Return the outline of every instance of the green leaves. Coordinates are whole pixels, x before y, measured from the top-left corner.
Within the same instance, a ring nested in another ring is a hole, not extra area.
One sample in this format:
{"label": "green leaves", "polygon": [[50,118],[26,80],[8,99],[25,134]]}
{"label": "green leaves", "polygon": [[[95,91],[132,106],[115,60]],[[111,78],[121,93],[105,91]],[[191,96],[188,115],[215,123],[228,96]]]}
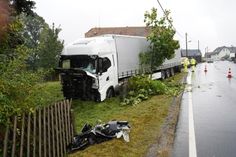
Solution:
{"label": "green leaves", "polygon": [[61,30],[60,28],[56,28],[54,24],[53,24],[51,28],[45,21],[44,19],[35,13],[33,16],[27,16],[23,13],[20,17],[20,18],[23,24],[24,23],[23,35],[25,40],[25,44],[29,49],[30,47],[30,52],[29,56],[27,60],[28,68],[31,70],[35,71],[41,68],[45,69],[46,70],[50,70],[56,67],[57,67],[58,62],[58,58],[60,54],[61,50],[62,52],[64,42],[58,39],[58,36]]}
{"label": "green leaves", "polygon": [[59,58],[59,56],[63,48],[64,41],[60,41],[58,38],[59,32],[62,30],[59,28],[55,28],[55,25],[53,24],[52,28],[50,28],[44,29],[40,35],[39,43],[41,43],[38,46],[39,67],[46,69],[51,69],[57,67]]}
{"label": "green leaves", "polygon": [[155,67],[156,67],[160,66],[165,60],[166,59],[170,59],[174,56],[175,50],[179,48],[179,42],[176,40],[174,40],[175,31],[172,24],[172,19],[169,17],[170,11],[165,11],[165,16],[162,17],[158,19],[157,9],[153,8],[152,8],[151,12],[146,11],[144,15],[145,18],[144,21],[146,24],[146,26],[151,28],[151,31],[147,38],[150,42],[150,51],[148,52],[142,53],[140,57],[141,63],[141,65],[149,65],[152,71]]}
{"label": "green leaves", "polygon": [[160,95],[164,94],[173,96],[177,96],[183,90],[183,86],[179,83],[175,82],[174,80],[170,79],[169,80],[164,82],[157,80],[151,80],[149,76],[135,76],[131,78],[130,78],[128,82],[128,93],[121,103],[121,105],[136,105],[141,102],[148,99],[151,96],[156,95]]}
{"label": "green leaves", "polygon": [[25,59],[27,56],[27,48],[23,46],[16,47],[16,51],[19,55],[15,58],[4,64],[0,65],[1,72],[0,75],[0,124],[4,124],[9,116],[19,113],[23,111],[26,111],[31,107],[36,105],[33,103],[28,103],[27,98],[33,92],[33,88],[41,79],[39,78],[42,78],[42,73],[38,72],[33,73],[26,70]]}

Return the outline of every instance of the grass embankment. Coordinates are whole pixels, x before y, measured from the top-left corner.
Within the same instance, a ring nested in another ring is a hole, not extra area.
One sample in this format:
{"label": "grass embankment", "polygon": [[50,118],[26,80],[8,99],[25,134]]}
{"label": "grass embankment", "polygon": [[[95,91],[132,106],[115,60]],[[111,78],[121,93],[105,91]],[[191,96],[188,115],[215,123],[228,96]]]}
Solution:
{"label": "grass embankment", "polygon": [[[148,100],[144,101],[137,105],[133,106],[121,106],[119,98],[114,98],[101,103],[90,102],[74,101],[73,103],[75,118],[76,127],[78,132],[80,132],[80,130],[85,123],[96,124],[100,120],[103,122],[105,122],[116,119],[117,120],[124,120],[129,121],[131,126],[130,139],[129,143],[124,142],[124,140],[120,139],[115,139],[99,144],[91,146],[83,151],[79,151],[69,156],[74,157],[80,156],[83,157],[98,157],[103,156],[116,157],[120,156],[135,157],[144,156],[147,152],[150,145],[154,143],[160,135],[160,129],[164,121],[168,114],[169,108],[172,101],[172,96],[162,95],[158,96],[154,96]],[[183,77],[185,75],[181,73],[170,79],[165,81],[174,84],[178,84]]]}
{"label": "grass embankment", "polygon": [[31,99],[35,101],[36,101],[39,106],[49,105],[56,102],[64,99],[63,94],[61,90],[61,87],[60,82],[47,82],[45,83],[39,84],[34,88],[37,88],[33,94],[32,92]]}

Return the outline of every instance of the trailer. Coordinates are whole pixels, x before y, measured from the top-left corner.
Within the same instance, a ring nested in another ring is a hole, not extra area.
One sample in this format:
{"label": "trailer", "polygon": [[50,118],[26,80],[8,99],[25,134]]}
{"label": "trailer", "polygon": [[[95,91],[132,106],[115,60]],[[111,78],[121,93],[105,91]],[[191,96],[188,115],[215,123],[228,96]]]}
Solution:
{"label": "trailer", "polygon": [[61,79],[63,95],[67,98],[73,98],[92,99],[98,101],[102,101],[110,97],[114,96],[116,90],[119,89],[119,82],[132,76],[141,74],[144,70],[152,74],[152,79],[163,79],[172,76],[176,72],[180,70],[181,64],[181,57],[180,50],[176,50],[173,58],[164,62],[161,66],[156,68],[151,71],[147,69],[142,69],[139,60],[139,54],[142,52],[146,52],[149,50],[150,44],[145,37],[118,35],[104,35],[99,37],[83,38],[79,39],[67,45],[61,54],[60,58],[59,67],[57,70],[59,70]]}

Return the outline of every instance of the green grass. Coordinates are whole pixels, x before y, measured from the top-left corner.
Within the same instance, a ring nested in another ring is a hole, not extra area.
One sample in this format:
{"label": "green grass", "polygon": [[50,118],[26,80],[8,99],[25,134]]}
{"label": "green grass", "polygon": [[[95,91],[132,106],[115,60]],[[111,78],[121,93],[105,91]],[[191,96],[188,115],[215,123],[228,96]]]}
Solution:
{"label": "green grass", "polygon": [[[115,139],[99,144],[94,145],[82,151],[79,151],[69,156],[74,157],[98,157],[102,156],[123,157],[135,157],[144,156],[148,149],[150,145],[154,143],[160,135],[160,129],[162,124],[164,120],[168,114],[169,107],[172,100],[172,96],[162,95],[154,96],[148,100],[144,101],[139,104],[135,106],[121,106],[118,98],[114,98],[100,103],[90,102],[74,101],[73,104],[75,119],[76,128],[79,133],[82,127],[86,123],[95,124],[99,121],[106,122],[112,120],[124,120],[129,121],[131,126],[130,139],[129,143],[124,142],[124,140],[120,139]],[[184,74],[181,73],[172,78],[168,80],[174,83],[179,82],[183,78]]]}
{"label": "green grass", "polygon": [[51,104],[64,99],[63,94],[61,90],[61,87],[60,82],[48,82],[39,84],[37,86],[33,87],[37,89],[30,95],[29,99],[38,106],[50,105]]}
{"label": "green grass", "polygon": [[115,139],[104,143],[92,146],[83,151],[79,151],[71,156],[85,156],[83,157],[91,156],[125,156],[129,157],[136,156],[143,156],[145,153],[149,145],[153,143],[157,138],[159,134],[160,127],[164,119],[167,115],[168,111],[168,107],[171,101],[171,97],[165,96],[155,96],[148,100],[143,102],[135,106],[120,107],[118,99],[113,99],[102,103],[96,104],[88,103],[87,106],[84,104],[80,105],[80,102],[74,102],[73,105],[77,105],[75,109],[76,123],[77,129],[80,129],[85,122],[94,123],[99,119],[105,122],[115,119],[118,120],[128,120],[131,126],[130,138],[131,142],[127,143],[122,140]]}

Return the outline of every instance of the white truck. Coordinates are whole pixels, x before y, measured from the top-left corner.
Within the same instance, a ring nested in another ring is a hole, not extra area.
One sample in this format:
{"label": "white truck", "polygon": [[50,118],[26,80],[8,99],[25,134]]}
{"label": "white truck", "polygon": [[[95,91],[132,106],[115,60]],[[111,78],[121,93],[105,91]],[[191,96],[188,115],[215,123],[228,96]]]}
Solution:
{"label": "white truck", "polygon": [[[139,52],[146,52],[149,48],[149,43],[145,37],[117,35],[104,35],[102,36],[79,39],[66,46],[61,54],[58,71],[59,71],[62,85],[62,90],[65,98],[74,98],[91,99],[97,101],[102,101],[114,95],[119,86],[119,82],[124,79],[134,75],[138,75],[140,73]],[[180,51],[176,50],[175,56],[171,59],[166,61],[159,67],[152,71],[152,75],[153,79],[169,77],[179,70],[181,63],[181,58]]]}

